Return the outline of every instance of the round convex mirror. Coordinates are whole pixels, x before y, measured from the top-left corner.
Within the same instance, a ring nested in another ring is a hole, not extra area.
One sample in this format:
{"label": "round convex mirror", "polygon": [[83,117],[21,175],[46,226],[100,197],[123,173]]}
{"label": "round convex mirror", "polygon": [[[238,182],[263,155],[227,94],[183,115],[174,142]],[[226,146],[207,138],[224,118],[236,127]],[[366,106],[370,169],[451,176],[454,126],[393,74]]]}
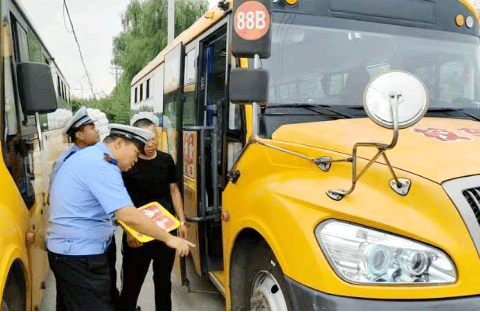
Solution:
{"label": "round convex mirror", "polygon": [[368,115],[374,122],[383,127],[393,129],[393,117],[391,111],[389,100],[389,92],[395,92],[401,95],[398,100],[398,125],[400,129],[409,127],[418,122],[424,115],[428,108],[429,97],[427,89],[425,85],[419,78],[412,74],[404,71],[395,70],[378,76],[371,80],[365,89],[364,96],[364,107]]}

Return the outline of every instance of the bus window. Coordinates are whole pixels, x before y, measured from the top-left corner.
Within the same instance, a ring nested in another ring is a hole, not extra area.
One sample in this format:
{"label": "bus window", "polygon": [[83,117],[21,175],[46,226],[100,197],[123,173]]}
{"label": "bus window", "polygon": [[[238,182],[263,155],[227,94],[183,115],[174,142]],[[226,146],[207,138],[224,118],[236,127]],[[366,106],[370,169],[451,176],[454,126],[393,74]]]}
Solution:
{"label": "bus window", "polygon": [[242,151],[243,147],[243,142],[242,123],[241,106],[229,103],[228,125],[227,138],[227,170],[230,170],[240,155]]}
{"label": "bus window", "polygon": [[240,155],[243,147],[241,143],[237,142],[229,142],[228,144],[227,159],[227,170],[230,170]]}
{"label": "bus window", "polygon": [[315,102],[322,101],[320,100],[326,96],[322,87],[322,80],[323,76],[318,76],[310,79],[300,80],[298,83],[298,90],[300,95],[305,95],[305,99],[304,97],[305,102],[309,102],[307,101],[312,100]]}
{"label": "bus window", "polygon": [[192,49],[192,50],[188,52],[186,56],[185,67],[185,80],[184,84],[185,86],[195,82],[195,67],[196,49]]}
{"label": "bus window", "polygon": [[439,99],[438,98],[438,92],[436,92],[439,88],[436,88],[435,76],[436,76],[435,70],[435,66],[427,66],[423,67],[419,67],[411,71],[420,78],[425,84],[429,90],[431,92],[429,94],[431,98]]}
{"label": "bus window", "polygon": [[61,77],[57,76],[57,97],[60,97],[61,95],[61,85],[60,78]]}
{"label": "bus window", "polygon": [[450,102],[455,99],[460,97],[464,97],[471,98],[474,94],[469,94],[465,95],[465,87],[472,85],[470,72],[468,67],[463,66],[462,62],[451,62],[440,65],[440,100]]}
{"label": "bus window", "polygon": [[379,65],[375,65],[367,66],[367,68],[366,69],[369,75],[372,79],[379,75],[386,73],[390,70],[390,65],[388,64],[383,64]]}
{"label": "bus window", "polygon": [[148,79],[146,83],[146,97],[144,98],[148,99],[150,95],[150,79]]}
{"label": "bus window", "polygon": [[12,67],[12,56],[6,54],[4,63],[5,107],[5,118],[2,123],[2,133],[4,133],[4,157],[6,165],[16,184],[28,208],[33,206],[35,199],[35,194],[29,173],[33,173],[33,165],[28,158],[23,155],[21,146],[23,145],[20,129],[18,105],[15,100],[15,91],[13,82]]}
{"label": "bus window", "polygon": [[337,74],[331,76],[330,87],[330,95],[339,95],[343,89],[344,85],[343,80],[344,82],[344,79],[343,74]]}
{"label": "bus window", "polygon": [[195,99],[194,92],[187,92],[189,93],[185,93],[185,100],[183,104],[183,125],[186,126],[192,126],[196,125],[195,118],[195,111],[196,113],[195,106]]}
{"label": "bus window", "polygon": [[154,83],[153,92],[153,101],[154,101],[153,105],[154,113],[158,114],[163,112],[163,91],[164,71],[164,64],[160,65],[158,70],[154,74],[153,85]]}
{"label": "bus window", "polygon": [[241,130],[241,113],[240,106],[232,103],[230,103],[229,106],[229,130]]}
{"label": "bus window", "polygon": [[42,58],[43,56],[41,44],[39,40],[33,31],[30,30],[27,34],[27,43],[28,47],[29,59],[32,62],[42,62]]}
{"label": "bus window", "polygon": [[10,62],[6,62],[5,65],[5,120],[6,136],[13,136],[18,133],[17,110],[15,103],[14,92],[11,74],[6,73],[11,71]]}
{"label": "bus window", "polygon": [[20,61],[25,61],[29,60],[28,48],[27,39],[27,34],[24,28],[18,23],[16,23],[17,27],[17,31],[18,37],[19,47]]}

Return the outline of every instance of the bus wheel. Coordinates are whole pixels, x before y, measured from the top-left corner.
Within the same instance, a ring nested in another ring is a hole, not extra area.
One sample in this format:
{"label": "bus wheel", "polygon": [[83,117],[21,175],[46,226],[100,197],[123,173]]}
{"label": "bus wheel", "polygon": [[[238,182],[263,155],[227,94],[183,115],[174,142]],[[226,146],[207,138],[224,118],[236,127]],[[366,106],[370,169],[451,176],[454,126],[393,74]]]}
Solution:
{"label": "bus wheel", "polygon": [[263,240],[254,251],[250,251],[248,257],[246,271],[245,293],[247,298],[245,304],[247,310],[262,311],[281,311],[292,310],[292,306],[287,287],[282,270],[273,253],[268,246]]}
{"label": "bus wheel", "polygon": [[4,290],[1,305],[1,311],[26,311],[26,306],[25,295],[23,287],[22,288],[23,283],[19,280],[19,276],[13,271],[9,274]]}

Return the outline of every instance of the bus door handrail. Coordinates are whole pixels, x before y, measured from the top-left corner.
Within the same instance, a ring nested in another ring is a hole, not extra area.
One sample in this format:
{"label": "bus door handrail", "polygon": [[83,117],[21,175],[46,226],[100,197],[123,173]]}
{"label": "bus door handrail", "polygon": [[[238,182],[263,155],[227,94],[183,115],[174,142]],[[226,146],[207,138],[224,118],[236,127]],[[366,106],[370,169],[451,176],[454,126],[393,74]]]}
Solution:
{"label": "bus door handrail", "polygon": [[[187,221],[192,222],[201,222],[212,221],[216,218],[215,214],[209,216],[205,216],[207,211],[205,194],[204,193],[206,189],[205,174],[205,167],[206,163],[205,158],[205,131],[214,131],[216,127],[210,126],[184,126],[183,129],[185,131],[198,131],[200,135],[200,171],[200,187],[199,185],[200,193],[200,200],[201,216],[186,216]],[[214,210],[219,207],[214,207],[213,206]],[[214,190],[214,197],[216,192]]]}

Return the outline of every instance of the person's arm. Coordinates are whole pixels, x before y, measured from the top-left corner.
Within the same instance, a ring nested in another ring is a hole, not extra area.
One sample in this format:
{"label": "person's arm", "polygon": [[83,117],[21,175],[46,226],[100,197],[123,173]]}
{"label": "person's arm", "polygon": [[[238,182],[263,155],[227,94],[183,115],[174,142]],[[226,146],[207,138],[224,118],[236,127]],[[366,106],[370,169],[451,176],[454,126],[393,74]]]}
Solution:
{"label": "person's arm", "polygon": [[170,186],[171,197],[172,199],[173,205],[175,212],[182,224],[179,229],[179,236],[184,239],[187,239],[188,231],[186,225],[186,221],[184,213],[182,198],[177,184],[175,183],[171,183]]}
{"label": "person's arm", "polygon": [[195,245],[181,238],[172,235],[160,228],[149,218],[133,206],[129,206],[116,210],[114,213],[118,220],[122,221],[130,227],[142,234],[149,236],[161,241],[165,242],[166,245],[177,250],[179,255],[182,256],[188,255],[189,251],[189,247],[195,247]]}

